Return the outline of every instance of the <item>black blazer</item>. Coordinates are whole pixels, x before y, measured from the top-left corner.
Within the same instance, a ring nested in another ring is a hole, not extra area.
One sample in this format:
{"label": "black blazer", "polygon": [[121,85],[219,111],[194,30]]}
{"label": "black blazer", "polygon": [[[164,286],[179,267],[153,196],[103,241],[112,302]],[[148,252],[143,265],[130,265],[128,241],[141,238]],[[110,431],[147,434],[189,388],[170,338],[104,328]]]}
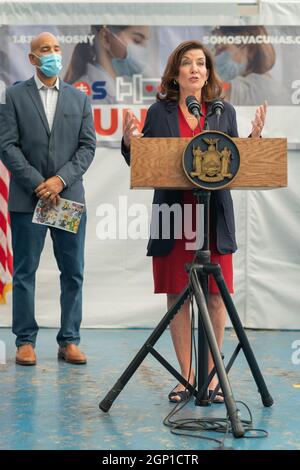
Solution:
{"label": "black blazer", "polygon": [[[232,253],[237,250],[235,235],[235,225],[232,199],[229,189],[222,189],[211,192],[211,208],[216,221],[216,239],[218,251],[222,254]],[[178,118],[178,104],[172,102],[158,101],[150,106],[148,110],[143,131],[144,137],[180,137]],[[220,117],[219,126],[218,130],[227,134],[232,137],[238,137],[235,108],[230,104],[224,101],[224,111]],[[170,239],[162,239],[164,238],[152,239],[150,237],[147,249],[147,256],[163,256],[168,254],[172,249],[175,241],[174,234],[174,225],[171,229],[171,234]],[[153,204],[167,204],[170,206],[176,203],[182,203],[182,190],[155,190],[153,200]],[[127,150],[122,139],[121,151],[128,165],[130,165],[130,151]],[[217,130],[216,116],[212,116],[207,119],[209,130]],[[210,104],[207,102],[207,115],[210,110]]]}

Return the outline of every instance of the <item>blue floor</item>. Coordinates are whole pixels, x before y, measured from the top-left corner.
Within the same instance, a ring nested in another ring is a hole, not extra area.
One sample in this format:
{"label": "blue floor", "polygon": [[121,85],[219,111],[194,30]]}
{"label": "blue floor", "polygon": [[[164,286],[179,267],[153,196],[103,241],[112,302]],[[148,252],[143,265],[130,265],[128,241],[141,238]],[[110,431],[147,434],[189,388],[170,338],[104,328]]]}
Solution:
{"label": "blue floor", "polygon": [[[57,361],[56,331],[52,329],[40,329],[36,351],[38,359],[37,367],[25,367],[14,365],[15,350],[13,337],[9,329],[0,329],[0,340],[5,342],[7,350],[7,365],[0,365],[1,400],[0,415],[1,428],[0,439],[0,449],[95,449],[128,450],[137,449],[190,450],[213,449],[218,445],[195,438],[172,435],[161,421],[174,406],[167,401],[167,394],[177,382],[149,355],[114,403],[109,413],[105,414],[98,409],[98,404],[120,375],[149,335],[151,330],[82,330],[81,346],[88,357],[88,364],[84,366],[74,366]],[[235,398],[247,403],[253,415],[254,427],[268,430],[269,436],[264,439],[236,439],[229,435],[224,446],[236,449],[300,449],[300,366],[292,363],[292,342],[300,339],[300,332],[264,331],[248,331],[247,334],[275,402],[271,408],[265,408],[262,404],[254,382],[244,358],[240,355],[229,375]],[[200,418],[210,416],[225,418],[225,405],[214,405],[208,408],[197,407],[191,402],[181,413],[180,417]],[[168,331],[159,340],[157,349],[175,365]],[[232,330],[227,330],[223,350],[227,358],[235,346],[236,340]],[[242,418],[248,418],[247,414],[242,411]],[[206,435],[216,437],[215,433]]]}

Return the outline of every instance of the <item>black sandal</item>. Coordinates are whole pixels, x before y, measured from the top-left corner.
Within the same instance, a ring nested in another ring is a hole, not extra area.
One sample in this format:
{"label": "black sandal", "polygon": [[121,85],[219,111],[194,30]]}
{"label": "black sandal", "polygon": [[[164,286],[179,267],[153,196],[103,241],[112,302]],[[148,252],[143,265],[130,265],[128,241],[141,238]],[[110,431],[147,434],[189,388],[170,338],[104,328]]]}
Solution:
{"label": "black sandal", "polygon": [[[179,403],[185,401],[186,401],[190,398],[191,394],[191,392],[187,389],[180,391],[174,391],[179,384],[178,383],[170,393],[169,392],[168,398],[170,402],[175,403]],[[196,381],[195,379],[193,386],[194,387],[196,387]],[[177,395],[180,399],[174,399]]]}
{"label": "black sandal", "polygon": [[[212,402],[216,404],[224,404],[224,396],[222,392],[220,390],[216,395]],[[209,398],[210,400],[214,392],[214,390],[209,389],[208,392]],[[218,396],[223,398],[223,400],[218,400],[217,398]]]}
{"label": "black sandal", "polygon": [[[175,403],[183,402],[188,400],[190,396],[190,394],[189,390],[176,391],[172,391],[178,386],[176,384],[176,387],[169,393],[168,397],[170,402]],[[174,398],[178,396],[181,399],[176,399]]]}

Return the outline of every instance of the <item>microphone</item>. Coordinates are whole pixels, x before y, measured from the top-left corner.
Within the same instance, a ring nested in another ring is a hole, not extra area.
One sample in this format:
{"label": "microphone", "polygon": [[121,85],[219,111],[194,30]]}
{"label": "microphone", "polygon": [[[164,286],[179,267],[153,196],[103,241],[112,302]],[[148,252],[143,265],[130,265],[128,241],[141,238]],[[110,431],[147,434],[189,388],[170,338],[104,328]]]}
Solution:
{"label": "microphone", "polygon": [[212,102],[212,106],[211,111],[212,109],[212,114],[216,114],[217,117],[219,117],[222,113],[224,110],[224,105],[223,101],[219,100],[215,100]]}
{"label": "microphone", "polygon": [[191,95],[185,98],[187,99],[185,100],[187,108],[188,108],[188,112],[196,117],[199,122],[200,116],[204,116],[203,115],[201,111],[201,105],[198,101],[195,96]]}
{"label": "microphone", "polygon": [[217,127],[219,130],[219,123],[220,117],[225,108],[224,103],[222,100],[219,100],[217,99],[213,101],[211,107],[211,115],[214,115],[215,113],[217,120]]}

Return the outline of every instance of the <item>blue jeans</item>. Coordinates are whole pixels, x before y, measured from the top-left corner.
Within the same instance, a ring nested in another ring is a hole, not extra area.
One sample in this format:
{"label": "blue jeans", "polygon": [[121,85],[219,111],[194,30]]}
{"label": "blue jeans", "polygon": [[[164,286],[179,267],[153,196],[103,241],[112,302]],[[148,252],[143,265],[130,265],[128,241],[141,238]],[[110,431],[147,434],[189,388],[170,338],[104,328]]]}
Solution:
{"label": "blue jeans", "polygon": [[60,295],[61,313],[61,327],[57,336],[57,343],[62,346],[68,343],[79,344],[80,340],[79,332],[82,316],[82,292],[84,261],[84,248],[86,221],[86,214],[83,213],[77,234],[71,233],[63,230],[32,223],[32,213],[10,212],[11,221],[13,256],[13,332],[16,336],[16,347],[29,343],[35,346],[36,338],[39,329],[35,317],[34,307],[35,303],[35,278],[48,229],[52,238],[54,253],[60,273],[60,281],[61,291]]}

